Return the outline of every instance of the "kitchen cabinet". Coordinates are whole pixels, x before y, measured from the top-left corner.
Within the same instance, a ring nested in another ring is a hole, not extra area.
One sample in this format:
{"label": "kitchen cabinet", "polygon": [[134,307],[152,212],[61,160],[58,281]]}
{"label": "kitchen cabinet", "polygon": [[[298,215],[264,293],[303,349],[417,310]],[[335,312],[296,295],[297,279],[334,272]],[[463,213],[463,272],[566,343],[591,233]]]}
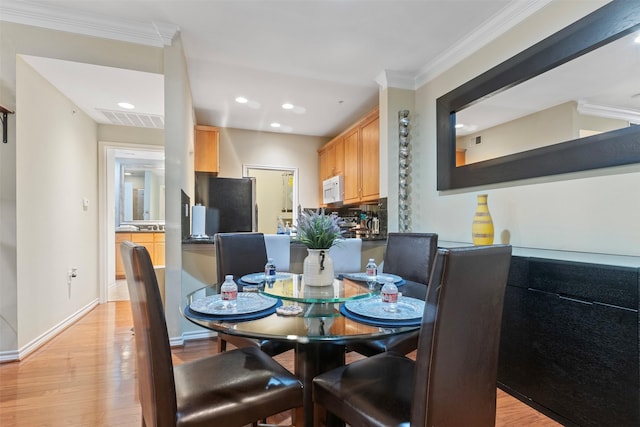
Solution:
{"label": "kitchen cabinet", "polygon": [[360,172],[359,145],[359,129],[356,128],[346,135],[344,144],[345,162],[344,167],[345,171],[344,176],[344,198],[343,203],[347,204],[359,201],[359,176]]}
{"label": "kitchen cabinet", "polygon": [[379,116],[377,108],[359,122],[345,137],[344,153],[345,152],[344,204],[352,204],[377,200],[379,196]]}
{"label": "kitchen cabinet", "polygon": [[115,234],[116,272],[116,279],[125,279],[125,270],[120,251],[120,244],[124,241],[131,241],[137,244],[144,246],[148,251],[154,266],[165,264],[165,232],[118,232]]}
{"label": "kitchen cabinet", "polygon": [[319,150],[320,173],[319,177],[320,183],[331,176],[344,175],[344,204],[354,204],[362,202],[376,201],[379,197],[379,112],[378,107]]}
{"label": "kitchen cabinet", "polygon": [[154,253],[153,262],[154,266],[165,265],[165,233],[153,233],[154,237],[154,243],[153,247],[154,249]]}
{"label": "kitchen cabinet", "polygon": [[344,175],[345,155],[344,151],[345,143],[343,136],[339,136],[323,146],[318,152],[319,158],[319,182],[320,200],[322,200],[322,182],[327,179],[339,175]]}
{"label": "kitchen cabinet", "polygon": [[376,111],[375,116],[370,117],[360,126],[360,159],[361,159],[359,179],[360,185],[360,201],[370,201],[379,199],[379,117]]}
{"label": "kitchen cabinet", "polygon": [[194,155],[194,168],[195,172],[202,172],[219,173],[219,128],[210,126],[198,125],[195,128]]}

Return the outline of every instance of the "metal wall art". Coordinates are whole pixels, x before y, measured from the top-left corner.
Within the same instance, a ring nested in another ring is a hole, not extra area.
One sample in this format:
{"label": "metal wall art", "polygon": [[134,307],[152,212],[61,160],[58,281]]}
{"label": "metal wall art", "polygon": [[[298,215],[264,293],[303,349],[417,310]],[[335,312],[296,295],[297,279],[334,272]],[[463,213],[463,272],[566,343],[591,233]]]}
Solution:
{"label": "metal wall art", "polygon": [[400,110],[398,113],[399,129],[399,217],[399,232],[410,232],[409,185],[410,149],[409,142],[410,144],[409,124],[410,126],[409,110]]}

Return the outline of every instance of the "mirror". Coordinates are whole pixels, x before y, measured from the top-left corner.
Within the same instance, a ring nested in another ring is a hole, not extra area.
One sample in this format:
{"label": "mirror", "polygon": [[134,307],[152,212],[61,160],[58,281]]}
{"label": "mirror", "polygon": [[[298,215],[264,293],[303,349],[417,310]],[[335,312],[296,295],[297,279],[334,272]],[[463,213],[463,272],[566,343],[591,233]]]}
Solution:
{"label": "mirror", "polygon": [[118,181],[115,186],[116,192],[116,217],[119,221],[118,226],[125,224],[164,224],[165,214],[165,180],[163,152],[143,151],[137,152],[127,150],[122,152],[117,152],[115,160],[115,176]]}
{"label": "mirror", "polygon": [[[590,109],[586,92],[578,96],[573,91],[571,101],[554,94],[555,98],[533,99],[530,87],[536,87],[535,95],[549,92],[544,90],[545,84],[554,74],[564,76],[575,66],[581,66],[593,56],[614,51],[613,47],[624,45],[631,37],[624,37],[640,29],[640,3],[616,0],[470,81],[437,99],[438,190],[446,190],[579,171],[640,162],[640,126],[628,125],[637,122],[637,118],[599,118],[586,125],[587,118],[602,114],[602,109]],[[507,119],[508,123],[498,124],[487,119],[484,126],[473,129],[461,130],[458,142],[468,148],[484,141],[476,133],[481,127],[483,135],[495,138],[489,131],[501,126],[509,129],[508,146],[525,139],[531,132],[514,127],[515,122],[537,113],[547,126],[563,110],[577,118],[586,132],[580,133],[581,126],[564,133],[560,143],[550,144],[537,136],[533,138],[537,148],[524,147],[500,154],[496,158],[470,156],[470,161],[456,168],[456,124],[472,124],[480,111],[496,113],[504,105],[504,109],[519,113]],[[593,76],[596,68],[611,68],[613,63],[617,67],[626,61],[618,60],[597,60],[584,75]],[[637,79],[637,67],[626,70],[626,77]],[[582,79],[564,77],[564,86],[570,86]],[[540,113],[527,109],[534,104],[543,109]],[[622,123],[622,128],[613,130],[612,120]],[[519,108],[513,107],[516,100]],[[634,54],[639,55],[637,47]]]}

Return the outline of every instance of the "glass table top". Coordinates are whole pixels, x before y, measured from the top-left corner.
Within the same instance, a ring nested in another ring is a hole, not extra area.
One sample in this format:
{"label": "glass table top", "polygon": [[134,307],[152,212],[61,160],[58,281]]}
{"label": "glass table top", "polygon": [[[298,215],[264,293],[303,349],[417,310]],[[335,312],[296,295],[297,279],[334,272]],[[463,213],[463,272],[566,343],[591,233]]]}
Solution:
{"label": "glass table top", "polygon": [[[198,289],[186,295],[180,308],[181,314],[191,322],[208,329],[229,334],[262,339],[278,339],[302,343],[321,342],[346,343],[353,340],[368,339],[409,332],[420,328],[416,325],[410,326],[399,325],[379,326],[369,325],[342,315],[340,302],[350,300],[357,301],[379,291],[368,289],[366,284],[336,280],[331,288],[335,290],[327,296],[322,294],[325,289],[310,291],[299,289],[295,292],[303,291],[297,296],[298,300],[291,300],[278,296],[281,301],[279,307],[299,307],[298,315],[282,315],[275,311],[256,318],[243,318],[233,319],[199,313],[191,309],[191,305],[203,299],[209,299],[218,294],[216,286],[209,286]],[[294,281],[277,287],[275,283],[273,288],[266,287],[266,292],[258,294],[263,296],[268,292],[293,292],[293,284],[302,285]],[[304,298],[308,302],[299,302]]]}
{"label": "glass table top", "polygon": [[332,285],[326,286],[313,286],[305,285],[302,274],[290,274],[276,279],[273,283],[270,282],[259,285],[258,290],[262,294],[282,299],[283,300],[307,303],[338,303],[360,298],[365,298],[379,293],[379,286],[370,287],[365,283],[335,278]]}

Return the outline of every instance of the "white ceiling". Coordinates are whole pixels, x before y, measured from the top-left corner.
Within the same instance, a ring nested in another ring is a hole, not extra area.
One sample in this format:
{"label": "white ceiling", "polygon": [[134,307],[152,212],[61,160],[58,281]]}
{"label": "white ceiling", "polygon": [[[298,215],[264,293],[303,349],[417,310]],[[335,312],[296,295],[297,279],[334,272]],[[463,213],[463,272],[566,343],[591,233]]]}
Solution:
{"label": "white ceiling", "polygon": [[[159,46],[169,43],[176,29],[182,37],[198,124],[322,136],[334,136],[378,103],[378,84],[414,89],[547,4],[550,0],[162,0],[112,0],[108,1],[60,0],[21,1],[0,0],[0,19],[20,23]],[[99,123],[110,123],[103,111],[124,111],[115,103],[125,100],[136,105],[135,113],[153,118],[163,116],[163,76],[45,58],[27,57],[30,64]],[[249,98],[248,104],[238,104],[233,100],[240,95]],[[280,107],[286,101],[297,107],[287,111]],[[270,128],[272,122],[281,123],[280,129]]]}

